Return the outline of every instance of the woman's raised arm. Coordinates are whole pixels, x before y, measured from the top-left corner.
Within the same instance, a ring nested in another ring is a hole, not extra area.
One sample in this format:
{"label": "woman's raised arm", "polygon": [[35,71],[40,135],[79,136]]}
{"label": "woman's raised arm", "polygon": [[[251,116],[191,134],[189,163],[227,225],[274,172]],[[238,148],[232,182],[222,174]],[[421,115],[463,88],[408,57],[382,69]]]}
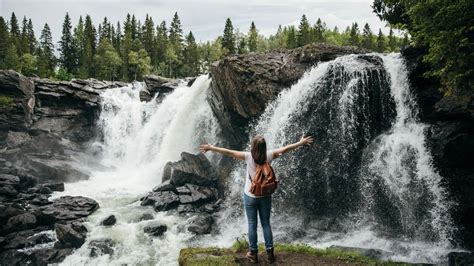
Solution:
{"label": "woman's raised arm", "polygon": [[313,141],[313,140],[312,136],[309,136],[305,137],[303,133],[303,135],[300,140],[300,141],[297,142],[280,148],[273,151],[273,159],[275,159],[286,153],[299,147],[305,145],[310,145]]}
{"label": "woman's raised arm", "polygon": [[200,146],[200,151],[204,153],[208,151],[211,151],[223,154],[224,155],[235,158],[241,160],[245,160],[245,153],[241,151],[232,150],[215,146],[206,143],[201,145]]}

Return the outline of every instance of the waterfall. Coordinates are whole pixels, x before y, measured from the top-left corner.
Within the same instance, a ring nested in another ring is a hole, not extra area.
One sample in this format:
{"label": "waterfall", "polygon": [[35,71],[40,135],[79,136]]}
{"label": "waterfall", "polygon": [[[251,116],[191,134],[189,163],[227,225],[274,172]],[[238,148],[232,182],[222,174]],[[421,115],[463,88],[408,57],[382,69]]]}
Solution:
{"label": "waterfall", "polygon": [[[65,259],[63,265],[118,265],[129,264],[164,265],[175,264],[180,250],[192,235],[180,228],[187,220],[182,217],[155,212],[140,206],[138,198],[161,182],[161,171],[166,162],[180,159],[180,153],[185,151],[197,154],[199,146],[203,141],[216,142],[216,137],[219,127],[210,107],[206,100],[206,94],[211,80],[206,74],[197,78],[191,87],[182,84],[159,103],[154,99],[149,102],[141,102],[138,95],[143,88],[144,83],[134,83],[126,87],[105,90],[101,95],[101,109],[98,123],[102,138],[92,145],[101,167],[94,165],[88,169],[91,174],[89,180],[67,184],[64,192],[54,194],[55,198],[62,195],[79,195],[91,197],[98,201],[101,207],[85,222],[89,230],[87,242],[73,254]],[[93,258],[89,256],[90,250],[87,245],[91,241],[110,237],[115,243],[113,259],[106,255]],[[154,239],[144,235],[143,228],[147,225],[156,223],[166,224],[169,230],[163,237]],[[117,224],[111,227],[100,226],[100,221],[110,214],[116,215]],[[139,217],[146,212],[151,213],[155,218],[150,221],[138,221]]]}
{"label": "waterfall", "polygon": [[[441,260],[451,247],[453,228],[449,211],[452,205],[445,190],[441,184],[441,177],[433,167],[424,134],[425,126],[417,120],[418,109],[407,80],[407,72],[400,54],[381,55],[380,54],[342,56],[329,62],[319,64],[311,69],[292,87],[281,92],[277,99],[269,105],[250,135],[260,134],[266,138],[269,150],[295,142],[304,134],[314,135],[315,143],[310,147],[301,148],[274,161],[273,165],[282,185],[274,196],[273,226],[275,238],[284,241],[299,241],[321,247],[336,245],[381,249],[387,252],[387,258],[415,262],[435,262]],[[219,243],[225,245],[247,230],[240,204],[244,177],[243,166],[237,166],[232,174],[233,182],[227,209],[221,216],[221,231],[226,232]]]}

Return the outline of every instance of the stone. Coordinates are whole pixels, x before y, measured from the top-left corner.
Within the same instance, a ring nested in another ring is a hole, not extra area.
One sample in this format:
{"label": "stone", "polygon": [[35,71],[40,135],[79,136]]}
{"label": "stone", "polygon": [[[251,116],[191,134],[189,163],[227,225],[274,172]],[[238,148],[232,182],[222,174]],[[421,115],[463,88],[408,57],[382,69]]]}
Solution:
{"label": "stone", "polygon": [[151,220],[155,219],[154,218],[153,214],[146,212],[148,213],[143,213],[138,219],[139,223],[141,221]]}
{"label": "stone", "polygon": [[175,186],[170,183],[170,180],[166,180],[157,186],[153,188],[152,192],[165,191],[176,191]]}
{"label": "stone", "polygon": [[162,179],[164,181],[170,180],[170,183],[176,187],[182,186],[186,184],[194,184],[204,186],[217,186],[217,175],[210,162],[203,154],[195,155],[185,152],[181,153],[181,160],[175,162],[169,163],[164,167],[169,169],[165,169]]}
{"label": "stone", "polygon": [[64,188],[64,183],[60,182],[62,183],[44,183],[43,185],[44,187],[48,187],[50,190],[55,191],[61,192],[64,191],[65,187]]}
{"label": "stone", "polygon": [[108,239],[99,239],[91,240],[88,245],[88,247],[90,250],[90,257],[96,257],[104,255],[113,255],[114,253],[115,242],[111,239],[107,238]]}
{"label": "stone", "polygon": [[14,231],[18,231],[23,230],[30,229],[35,227],[37,221],[35,216],[29,213],[24,213],[12,217],[8,219],[6,226],[8,228],[9,228]]}
{"label": "stone", "polygon": [[115,224],[116,222],[117,221],[115,216],[113,215],[109,215],[109,216],[102,220],[100,224],[104,226],[111,226]]}
{"label": "stone", "polygon": [[4,196],[12,198],[16,196],[18,193],[18,192],[13,186],[9,185],[2,185],[0,188],[0,196]]}
{"label": "stone", "polygon": [[178,207],[180,200],[179,202],[179,197],[174,192],[168,191],[160,191],[158,192],[151,192],[142,200],[141,205],[144,206],[153,205],[156,212],[157,211],[165,211]]}
{"label": "stone", "polygon": [[0,185],[4,186],[7,185],[11,186],[15,188],[19,188],[20,186],[20,178],[16,176],[9,174],[0,174]]}
{"label": "stone", "polygon": [[182,214],[195,212],[195,209],[192,204],[180,204],[177,209],[178,213]]}
{"label": "stone", "polygon": [[62,197],[55,199],[52,204],[42,207],[41,211],[46,215],[50,215],[56,219],[62,221],[75,220],[86,217],[93,213],[93,212],[99,208],[99,204],[94,200],[86,197],[78,196],[62,196]]}
{"label": "stone", "polygon": [[144,233],[148,234],[148,235],[156,237],[161,236],[167,231],[167,226],[165,225],[150,225],[144,227]]}
{"label": "stone", "polygon": [[8,148],[11,148],[19,146],[31,140],[31,136],[27,133],[26,132],[22,132],[8,131],[7,135],[6,140],[5,139]]}
{"label": "stone", "polygon": [[213,217],[209,215],[205,214],[203,215],[198,215],[193,217],[188,220],[189,225],[187,229],[190,232],[197,234],[197,235],[208,234],[211,232],[214,221]]}
{"label": "stone", "polygon": [[63,224],[55,223],[55,229],[56,235],[59,242],[59,247],[66,247],[79,248],[84,244],[87,232],[87,229],[81,223],[75,222],[67,224]]}

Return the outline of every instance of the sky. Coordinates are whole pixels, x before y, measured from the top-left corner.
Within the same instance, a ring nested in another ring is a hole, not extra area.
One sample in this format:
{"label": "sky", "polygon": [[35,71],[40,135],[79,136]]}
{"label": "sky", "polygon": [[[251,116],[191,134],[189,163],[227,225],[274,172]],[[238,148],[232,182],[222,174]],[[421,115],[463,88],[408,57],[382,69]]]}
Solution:
{"label": "sky", "polygon": [[147,13],[151,16],[157,25],[164,19],[169,24],[175,12],[178,12],[185,33],[192,31],[196,39],[202,41],[211,40],[222,34],[226,18],[231,18],[234,27],[245,33],[247,32],[253,20],[256,25],[259,33],[267,36],[275,33],[279,25],[298,25],[302,15],[306,15],[310,23],[314,24],[319,17],[331,28],[337,25],[341,31],[353,22],[358,22],[360,30],[367,21],[375,34],[380,27],[384,33],[388,34],[388,28],[372,11],[371,4],[373,0],[349,0],[343,1],[331,0],[209,0],[71,0],[0,0],[0,15],[8,21],[13,11],[21,23],[23,16],[32,19],[36,35],[39,35],[44,23],[48,23],[52,30],[53,39],[56,43],[60,38],[64,16],[68,12],[75,26],[80,15],[90,14],[94,24],[97,25],[102,22],[104,16],[115,23],[119,21],[124,22],[127,13],[133,14],[143,22]]}

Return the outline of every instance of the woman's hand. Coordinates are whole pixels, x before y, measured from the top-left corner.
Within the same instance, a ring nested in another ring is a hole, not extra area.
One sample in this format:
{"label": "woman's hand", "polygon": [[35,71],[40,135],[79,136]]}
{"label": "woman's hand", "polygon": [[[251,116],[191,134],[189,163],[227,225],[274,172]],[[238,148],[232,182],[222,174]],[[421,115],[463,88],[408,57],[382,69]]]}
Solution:
{"label": "woman's hand", "polygon": [[204,153],[212,149],[213,146],[211,144],[205,143],[201,145],[200,146],[200,150],[203,154]]}
{"label": "woman's hand", "polygon": [[299,142],[298,142],[301,146],[306,145],[311,145],[309,144],[313,143],[313,138],[314,137],[310,136],[305,137],[304,134],[303,134]]}

